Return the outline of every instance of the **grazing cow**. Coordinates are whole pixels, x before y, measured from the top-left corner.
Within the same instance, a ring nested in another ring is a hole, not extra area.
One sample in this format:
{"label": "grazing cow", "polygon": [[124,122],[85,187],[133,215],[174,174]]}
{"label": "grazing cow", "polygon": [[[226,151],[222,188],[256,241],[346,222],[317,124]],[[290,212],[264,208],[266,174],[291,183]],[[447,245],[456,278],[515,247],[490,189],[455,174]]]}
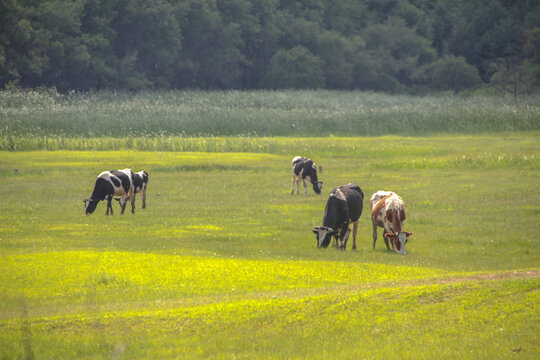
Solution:
{"label": "grazing cow", "polygon": [[[135,173],[133,173],[133,177],[134,195],[140,192],[142,199],[142,208],[145,209],[146,207],[146,193],[149,177],[147,171],[142,171]],[[127,202],[128,198],[116,198],[115,200],[119,201],[121,207],[125,207],[125,203]]]}
{"label": "grazing cow", "polygon": [[370,201],[372,214],[373,232],[373,250],[377,239],[377,227],[384,227],[383,237],[388,250],[390,249],[388,238],[392,240],[392,249],[400,254],[406,254],[405,245],[409,236],[413,234],[412,232],[406,232],[402,230],[403,223],[406,219],[405,205],[401,197],[392,192],[386,191],[378,191],[371,196]]}
{"label": "grazing cow", "polygon": [[303,157],[297,156],[292,159],[292,184],[291,195],[295,194],[294,193],[294,186],[296,181],[297,189],[297,194],[299,194],[299,184],[302,179],[304,187],[304,195],[308,194],[307,193],[307,188],[306,179],[313,184],[313,189],[317,194],[321,194],[322,186],[323,183],[318,181],[317,176],[317,169],[315,163],[310,159]]}
{"label": "grazing cow", "polygon": [[106,213],[108,216],[110,208],[110,214],[113,214],[111,203],[113,196],[120,196],[124,201],[120,203],[123,204],[121,212],[123,215],[128,197],[131,201],[132,213],[134,213],[134,197],[133,174],[131,169],[123,169],[125,170],[106,171],[99,174],[96,180],[93,192],[90,198],[83,200],[86,210],[86,214],[92,214],[101,200],[107,199],[107,209]]}
{"label": "grazing cow", "polygon": [[145,171],[139,171],[141,172],[134,173],[134,193],[136,194],[140,192],[141,193],[142,201],[142,208],[145,209],[146,207],[146,195],[147,187],[149,179],[148,173]]}
{"label": "grazing cow", "polygon": [[317,238],[317,247],[327,247],[334,236],[335,240],[335,247],[345,250],[350,231],[349,226],[351,222],[353,225],[353,244],[352,249],[356,251],[356,235],[358,227],[358,222],[362,212],[364,195],[360,187],[352,183],[341,186],[332,190],[326,205],[323,221],[323,226],[314,227],[313,230]]}

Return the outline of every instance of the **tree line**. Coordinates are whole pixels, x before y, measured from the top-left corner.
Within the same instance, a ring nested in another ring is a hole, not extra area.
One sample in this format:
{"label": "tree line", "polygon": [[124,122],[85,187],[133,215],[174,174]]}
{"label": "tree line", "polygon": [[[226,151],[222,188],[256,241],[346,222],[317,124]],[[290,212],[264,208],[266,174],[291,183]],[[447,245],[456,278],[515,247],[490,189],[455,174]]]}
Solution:
{"label": "tree line", "polygon": [[534,90],[540,82],[540,0],[532,0],[198,0],[2,0],[0,4],[0,88],[56,87],[59,91],[100,89],[271,89],[294,88],[356,89],[390,92],[417,92],[439,90],[458,91],[489,83],[514,94]]}

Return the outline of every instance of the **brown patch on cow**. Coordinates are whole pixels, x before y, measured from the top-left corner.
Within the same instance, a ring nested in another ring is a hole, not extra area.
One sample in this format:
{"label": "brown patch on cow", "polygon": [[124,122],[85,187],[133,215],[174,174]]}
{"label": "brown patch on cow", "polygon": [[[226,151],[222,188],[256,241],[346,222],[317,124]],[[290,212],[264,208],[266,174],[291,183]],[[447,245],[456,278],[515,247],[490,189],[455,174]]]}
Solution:
{"label": "brown patch on cow", "polygon": [[393,219],[397,218],[396,217],[397,211],[394,209],[390,209],[386,211],[386,217],[387,221],[393,224]]}
{"label": "brown patch on cow", "polygon": [[377,215],[381,209],[385,204],[386,199],[387,199],[393,195],[395,194],[392,191],[391,193],[385,196],[378,201],[372,210],[372,221],[375,221],[375,219],[377,216]]}
{"label": "brown patch on cow", "polygon": [[399,237],[392,237],[392,241],[394,245],[395,248],[398,252],[401,251],[401,244],[398,238]]}

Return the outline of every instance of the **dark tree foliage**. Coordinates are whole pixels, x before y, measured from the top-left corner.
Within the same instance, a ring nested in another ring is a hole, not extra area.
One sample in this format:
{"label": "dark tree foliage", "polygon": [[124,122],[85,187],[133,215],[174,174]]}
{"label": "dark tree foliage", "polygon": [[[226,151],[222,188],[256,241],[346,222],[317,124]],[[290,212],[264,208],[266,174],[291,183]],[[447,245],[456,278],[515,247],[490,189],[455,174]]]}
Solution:
{"label": "dark tree foliage", "polygon": [[0,5],[0,88],[56,87],[59,91],[101,89],[255,89],[300,88],[357,89],[391,92],[422,91],[446,89],[457,91],[489,83],[506,85],[513,73],[512,81],[527,81],[531,88],[537,87],[540,80],[538,61],[539,48],[540,0],[511,1],[507,0],[449,1],[441,0],[90,0],[1,0]]}

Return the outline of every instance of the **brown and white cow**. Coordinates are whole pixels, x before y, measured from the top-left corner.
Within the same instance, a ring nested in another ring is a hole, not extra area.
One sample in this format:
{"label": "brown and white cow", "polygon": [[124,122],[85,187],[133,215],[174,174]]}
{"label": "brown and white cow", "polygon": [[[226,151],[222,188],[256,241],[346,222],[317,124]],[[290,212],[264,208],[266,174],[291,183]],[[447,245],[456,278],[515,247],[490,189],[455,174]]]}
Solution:
{"label": "brown and white cow", "polygon": [[373,233],[373,250],[377,239],[377,227],[384,227],[383,238],[389,252],[390,248],[388,241],[388,237],[392,242],[392,249],[400,254],[406,254],[405,246],[407,238],[414,233],[403,231],[403,223],[406,219],[405,205],[401,197],[393,192],[387,191],[378,191],[371,196],[370,201],[372,213]]}

